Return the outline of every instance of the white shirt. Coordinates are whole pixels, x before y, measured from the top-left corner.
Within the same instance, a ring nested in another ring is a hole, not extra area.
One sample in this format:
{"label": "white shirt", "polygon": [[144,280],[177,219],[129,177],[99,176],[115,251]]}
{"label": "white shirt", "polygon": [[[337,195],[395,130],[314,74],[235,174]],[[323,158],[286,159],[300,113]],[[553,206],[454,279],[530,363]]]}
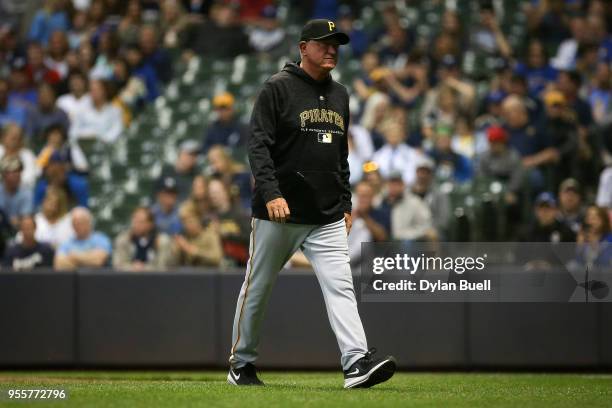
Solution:
{"label": "white shirt", "polygon": [[85,105],[76,118],[70,130],[70,137],[74,139],[89,138],[94,137],[106,143],[111,143],[117,140],[123,130],[123,121],[120,109],[110,103],[105,104],[100,110],[96,109],[91,101]]}
{"label": "white shirt", "polygon": [[573,69],[575,65],[577,51],[578,49],[578,43],[575,39],[571,38],[563,41],[558,48],[557,55],[553,58],[550,61],[552,67],[558,70],[566,70]]}
{"label": "white shirt", "polygon": [[601,173],[597,195],[596,202],[598,206],[606,208],[612,208],[612,167],[608,167]]}
{"label": "white shirt", "polygon": [[[22,163],[23,168],[21,176],[21,186],[29,188],[33,188],[40,173],[40,169],[38,167],[36,163],[36,158],[31,150],[26,148],[22,148],[19,152],[19,158]],[[0,159],[4,157],[5,153],[5,149],[4,146],[0,145]]]}
{"label": "white shirt", "polygon": [[91,98],[89,94],[84,95],[78,99],[75,95],[69,93],[59,97],[56,102],[57,106],[67,113],[71,122],[74,122],[78,116],[78,113],[83,109],[91,105]]}
{"label": "white shirt", "polygon": [[75,235],[71,220],[70,213],[67,214],[53,224],[50,223],[43,214],[39,212],[35,216],[36,228],[35,237],[37,241],[47,243],[56,248],[66,241],[72,239]]}
{"label": "white shirt", "polygon": [[386,144],[374,153],[373,161],[377,163],[379,167],[379,171],[384,178],[388,178],[392,172],[401,172],[403,181],[407,185],[412,185],[416,177],[416,165],[424,155],[415,149],[403,143],[396,146]]}

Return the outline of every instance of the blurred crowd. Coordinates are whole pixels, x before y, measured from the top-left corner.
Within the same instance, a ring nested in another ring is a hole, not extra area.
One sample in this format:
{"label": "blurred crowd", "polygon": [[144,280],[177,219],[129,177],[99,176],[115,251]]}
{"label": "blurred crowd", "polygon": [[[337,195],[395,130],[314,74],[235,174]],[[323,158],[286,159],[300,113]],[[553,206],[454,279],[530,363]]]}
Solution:
{"label": "blurred crowd", "polygon": [[[601,0],[537,0],[512,2],[523,17],[525,35],[515,42],[505,26],[506,1],[432,0],[427,6],[441,8],[441,17],[431,33],[423,36],[410,21],[410,11],[423,6],[422,2],[406,0],[377,2],[328,0],[293,1],[129,0],[62,0],[28,1],[1,0],[0,5],[0,233],[5,267],[21,269],[43,266],[61,269],[104,266],[135,270],[158,270],[176,266],[243,266],[248,258],[252,180],[248,163],[234,160],[234,152],[245,149],[248,127],[231,92],[220,92],[212,98],[213,120],[202,135],[191,135],[177,146],[177,160],[165,166],[150,195],[153,205],[134,208],[129,226],[115,238],[95,230],[95,215],[88,210],[90,165],[83,147],[92,141],[111,144],[119,139],[147,104],[159,97],[177,74],[174,62],[196,59],[229,60],[243,54],[289,60],[297,58],[297,41],[292,41],[288,10],[302,22],[313,17],[333,18],[352,40],[340,50],[339,73],[350,62],[359,62],[359,69],[346,85],[350,93],[349,160],[353,190],[353,227],[348,239],[351,262],[359,264],[362,241],[474,241],[577,242],[587,263],[612,266],[612,3]],[[474,61],[489,61],[485,75],[473,69]],[[289,265],[307,266],[307,260],[298,252]],[[374,12],[380,17],[377,24],[366,25],[363,20]],[[467,9],[472,17],[468,24],[461,15]]]}

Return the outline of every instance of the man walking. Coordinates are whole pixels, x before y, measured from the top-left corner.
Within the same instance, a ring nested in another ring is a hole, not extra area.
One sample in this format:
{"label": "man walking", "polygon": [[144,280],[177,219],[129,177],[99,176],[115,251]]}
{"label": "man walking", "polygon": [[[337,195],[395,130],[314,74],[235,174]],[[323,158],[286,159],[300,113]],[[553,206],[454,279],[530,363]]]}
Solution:
{"label": "man walking", "polygon": [[255,191],[252,205],[253,215],[248,262],[244,281],[238,299],[234,321],[228,383],[235,385],[264,385],[258,378],[253,363],[256,359],[261,326],[273,284],[279,271],[297,249],[301,249],[313,266],[322,290],[329,319],[340,349],[345,388],[369,387],[389,379],[395,371],[396,363],[393,357],[373,358],[374,349],[368,351],[366,338],[358,312],[349,263],[347,236],[351,226],[351,196],[349,178],[347,131],[349,120],[348,95],[346,89],[331,78],[330,72],[337,64],[339,45],[349,43],[348,35],[337,30],[334,22],[323,19],[309,21],[302,30],[299,46],[301,61],[286,64],[283,70],[266,81],[257,98],[252,115],[248,146],[250,163],[255,180]]}

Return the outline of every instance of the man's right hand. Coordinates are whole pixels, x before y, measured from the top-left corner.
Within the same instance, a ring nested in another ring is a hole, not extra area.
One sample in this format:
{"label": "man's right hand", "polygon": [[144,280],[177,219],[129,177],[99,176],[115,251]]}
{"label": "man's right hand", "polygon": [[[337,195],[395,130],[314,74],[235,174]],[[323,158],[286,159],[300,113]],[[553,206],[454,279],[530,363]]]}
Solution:
{"label": "man's right hand", "polygon": [[289,217],[290,211],[287,203],[284,198],[280,197],[272,200],[266,203],[269,219],[274,222],[285,223]]}

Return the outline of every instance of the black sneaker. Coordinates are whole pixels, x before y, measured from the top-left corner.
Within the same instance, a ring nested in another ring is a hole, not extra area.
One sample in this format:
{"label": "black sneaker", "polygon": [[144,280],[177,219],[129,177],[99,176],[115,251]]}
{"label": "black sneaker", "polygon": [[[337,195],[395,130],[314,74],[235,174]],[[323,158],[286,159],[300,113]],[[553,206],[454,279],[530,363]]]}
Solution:
{"label": "black sneaker", "polygon": [[238,386],[251,385],[256,385],[263,386],[264,384],[257,376],[256,370],[254,365],[248,362],[245,366],[236,369],[230,368],[227,378],[227,383]]}
{"label": "black sneaker", "polygon": [[396,361],[394,357],[390,356],[383,358],[373,358],[373,354],[376,352],[376,348],[371,348],[364,357],[353,364],[348,370],[344,371],[344,388],[368,388],[388,380],[392,377],[396,369]]}

